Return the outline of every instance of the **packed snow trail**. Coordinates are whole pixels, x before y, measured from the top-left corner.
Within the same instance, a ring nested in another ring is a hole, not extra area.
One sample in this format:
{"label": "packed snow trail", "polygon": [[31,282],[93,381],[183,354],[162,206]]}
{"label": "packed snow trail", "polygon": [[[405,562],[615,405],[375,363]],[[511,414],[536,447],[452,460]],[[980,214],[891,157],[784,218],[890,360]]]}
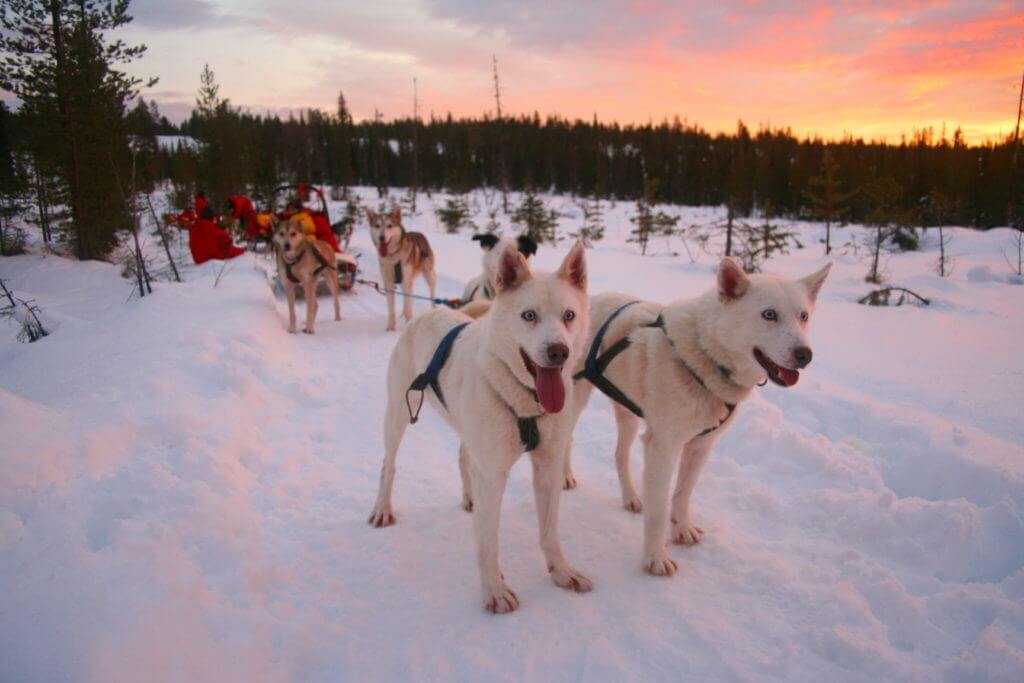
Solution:
{"label": "packed snow trail", "polygon": [[[128,286],[113,266],[30,255],[0,260],[3,279],[39,302],[55,333],[37,344],[17,344],[13,327],[0,325],[0,680],[147,680],[580,679],[1019,680],[1024,667],[1024,431],[1019,418],[1024,340],[1022,288],[996,282],[918,277],[938,299],[931,309],[873,309],[850,303],[864,290],[862,264],[840,255],[812,324],[815,360],[794,389],[759,389],[719,444],[696,490],[694,520],[708,532],[699,546],[669,550],[681,567],[674,579],[649,578],[639,567],[642,518],[622,510],[613,461],[614,427],[608,400],[596,396],[577,427],[574,465],[580,487],[562,496],[561,534],[568,558],[595,581],[595,592],[578,596],[550,584],[538,545],[529,464],[516,465],[505,497],[501,531],[502,569],[523,603],[518,613],[497,618],[481,610],[469,515],[461,510],[456,438],[431,409],[408,432],[399,455],[395,497],[398,525],[381,531],[367,525],[379,478],[385,367],[396,335],[384,332],[386,302],[369,288],[343,297],[340,324],[323,305],[315,336],[286,334],[287,304],[272,296],[264,271],[272,262],[249,254],[230,262],[214,287],[220,263],[188,269],[185,285],[160,284],[152,297],[125,302]],[[608,221],[621,228],[590,253],[591,291],[618,289],[661,301],[695,293],[711,284],[714,259],[641,258],[621,244],[628,222]],[[479,267],[479,250],[465,235],[445,236],[420,219],[439,256],[439,296],[456,295]],[[980,264],[996,271],[999,234],[961,233],[963,273]],[[814,246],[770,264],[786,275],[806,274],[822,263]],[[893,259],[892,268],[925,273],[922,253]],[[564,248],[542,248],[536,266],[555,267]],[[376,278],[376,263],[363,257],[367,277]],[[371,255],[364,228],[355,240]],[[633,471],[643,463],[638,443]]]}

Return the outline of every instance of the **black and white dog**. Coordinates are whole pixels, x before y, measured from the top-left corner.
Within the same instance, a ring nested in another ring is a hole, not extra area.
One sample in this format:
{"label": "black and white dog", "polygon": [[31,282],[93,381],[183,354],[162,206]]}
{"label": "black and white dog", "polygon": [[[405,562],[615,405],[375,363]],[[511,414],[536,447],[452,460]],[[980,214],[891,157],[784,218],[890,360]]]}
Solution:
{"label": "black and white dog", "polygon": [[462,298],[463,304],[479,300],[492,300],[496,297],[498,268],[500,257],[507,245],[515,245],[527,262],[537,251],[537,243],[530,237],[526,235],[521,235],[514,240],[494,234],[476,234],[471,238],[479,243],[484,253],[482,258],[483,270],[482,274],[470,281],[465,288]]}

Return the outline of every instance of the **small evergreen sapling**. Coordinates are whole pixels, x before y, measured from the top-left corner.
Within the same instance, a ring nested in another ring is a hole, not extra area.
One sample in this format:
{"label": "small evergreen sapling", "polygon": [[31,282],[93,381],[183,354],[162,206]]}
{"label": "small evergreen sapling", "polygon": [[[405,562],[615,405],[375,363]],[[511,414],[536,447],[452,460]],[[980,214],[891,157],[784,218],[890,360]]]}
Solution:
{"label": "small evergreen sapling", "polygon": [[669,237],[676,233],[679,220],[679,216],[671,216],[662,211],[654,211],[654,203],[659,181],[655,178],[646,178],[644,184],[645,190],[642,196],[637,199],[636,206],[636,214],[629,219],[635,226],[626,241],[640,245],[641,254],[645,255],[651,238],[655,236],[664,236]]}
{"label": "small evergreen sapling", "polygon": [[582,213],[582,223],[578,231],[570,233],[571,237],[581,240],[587,248],[591,247],[593,243],[603,239],[605,227],[600,195],[596,192],[593,196],[580,202],[580,206]]}
{"label": "small evergreen sapling", "polygon": [[557,228],[558,214],[553,210],[548,209],[542,200],[535,193],[534,189],[529,187],[524,194],[522,201],[512,214],[512,222],[525,228],[526,234],[539,244],[546,242],[555,243],[557,239]]}
{"label": "small evergreen sapling", "polygon": [[472,222],[470,208],[465,194],[455,194],[447,198],[444,205],[436,210],[437,216],[449,234],[457,233],[462,228],[467,226],[476,231],[476,225]]}
{"label": "small evergreen sapling", "polygon": [[772,222],[773,207],[770,202],[766,202],[763,208],[764,222],[758,226],[745,225],[740,228],[737,254],[740,258],[746,272],[759,272],[762,265],[775,255],[788,253],[790,245],[795,245],[798,249],[803,247],[795,232],[782,227]]}

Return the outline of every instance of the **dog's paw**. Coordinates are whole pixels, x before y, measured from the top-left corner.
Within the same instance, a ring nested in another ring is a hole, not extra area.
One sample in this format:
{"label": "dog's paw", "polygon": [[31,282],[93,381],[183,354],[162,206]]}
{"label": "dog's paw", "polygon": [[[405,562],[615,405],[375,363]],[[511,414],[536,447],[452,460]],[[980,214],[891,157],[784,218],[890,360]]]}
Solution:
{"label": "dog's paw", "polygon": [[462,505],[462,509],[467,512],[472,512],[474,506],[472,498],[468,497],[463,497]]}
{"label": "dog's paw", "polygon": [[295,326],[291,326],[288,328],[288,332],[291,334],[296,334],[297,331]]}
{"label": "dog's paw", "polygon": [[646,558],[643,565],[645,571],[653,576],[658,576],[669,577],[675,574],[678,568],[678,564],[665,553],[661,553],[659,556]]}
{"label": "dog's paw", "polygon": [[368,520],[369,524],[377,528],[383,528],[392,525],[396,522],[396,518],[390,506],[390,505],[376,507]]}
{"label": "dog's paw", "polygon": [[643,505],[641,500],[638,495],[634,494],[623,499],[623,505],[626,510],[635,513],[641,513],[643,510]]}
{"label": "dog's paw", "polygon": [[681,524],[673,521],[671,536],[673,543],[679,545],[690,546],[699,544],[705,532],[701,528],[694,526],[688,522]]}
{"label": "dog's paw", "polygon": [[572,490],[576,488],[578,484],[577,481],[572,473],[565,475],[563,487],[564,490]]}
{"label": "dog's paw", "polygon": [[314,330],[311,328],[304,327],[303,329],[303,333],[311,335],[315,334]]}
{"label": "dog's paw", "polygon": [[585,593],[590,592],[593,588],[593,582],[587,577],[569,565],[561,569],[549,568],[549,572],[554,583],[559,587],[579,593]]}
{"label": "dog's paw", "polygon": [[518,609],[519,605],[519,601],[517,596],[503,581],[498,588],[490,590],[485,590],[483,598],[484,608],[489,612],[496,614],[510,613]]}
{"label": "dog's paw", "polygon": [[389,324],[386,328],[385,332],[391,332],[396,331],[397,328],[396,328],[395,324]]}

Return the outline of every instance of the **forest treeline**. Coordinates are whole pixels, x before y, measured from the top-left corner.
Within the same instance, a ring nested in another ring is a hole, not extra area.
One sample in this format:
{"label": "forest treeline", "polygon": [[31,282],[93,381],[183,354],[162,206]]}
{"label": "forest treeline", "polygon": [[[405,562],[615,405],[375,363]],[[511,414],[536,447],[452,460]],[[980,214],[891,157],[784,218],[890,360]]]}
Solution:
{"label": "forest treeline", "polygon": [[[958,129],[949,137],[925,130],[896,145],[851,138],[835,141],[797,137],[787,130],[751,130],[740,121],[735,132],[714,134],[678,120],[635,125],[532,116],[410,119],[353,121],[341,94],[336,112],[309,110],[288,118],[248,113],[222,103],[212,108],[199,107],[179,126],[170,126],[152,105],[139,104],[128,117],[136,134],[184,134],[213,147],[205,152],[186,147],[159,151],[156,174],[179,184],[200,186],[219,196],[246,187],[261,195],[279,182],[308,182],[338,186],[412,187],[460,192],[480,187],[541,191],[628,200],[643,196],[648,178],[657,180],[654,202],[690,205],[727,205],[740,217],[770,205],[776,215],[806,218],[819,217],[821,207],[815,196],[827,172],[832,191],[842,198],[842,219],[863,223],[874,210],[869,193],[858,191],[880,178],[892,178],[901,190],[900,208],[911,214],[907,220],[981,227],[1004,225],[1021,218],[1009,214],[1013,205],[1020,205],[1021,173],[1013,168],[1013,141],[969,146]],[[935,196],[942,197],[942,212],[926,206]]]}
{"label": "forest treeline", "polygon": [[[243,110],[224,98],[210,68],[198,74],[196,106],[185,121],[173,125],[144,94],[144,83],[122,71],[123,65],[144,56],[145,46],[128,46],[109,38],[110,31],[131,22],[128,0],[7,0],[0,9],[0,88],[19,98],[17,111],[0,105],[0,252],[9,253],[14,220],[25,217],[40,226],[45,240],[59,239],[80,258],[106,258],[119,240],[119,230],[138,230],[140,198],[168,180],[178,209],[200,190],[220,209],[229,194],[248,194],[259,202],[278,184],[304,182],[341,187],[361,185],[410,188],[410,192],[442,190],[460,193],[476,188],[559,193],[654,204],[725,205],[731,220],[753,214],[872,224],[993,226],[1012,225],[1024,229],[1024,164],[1015,138],[969,146],[958,129],[949,136],[926,129],[895,145],[849,137],[838,141],[798,137],[785,129],[752,130],[740,122],[733,133],[713,133],[679,120],[629,125],[534,115],[457,118],[450,116],[354,119],[340,93],[334,111],[306,110],[286,118]],[[181,136],[198,144],[158,144],[158,136]]]}

